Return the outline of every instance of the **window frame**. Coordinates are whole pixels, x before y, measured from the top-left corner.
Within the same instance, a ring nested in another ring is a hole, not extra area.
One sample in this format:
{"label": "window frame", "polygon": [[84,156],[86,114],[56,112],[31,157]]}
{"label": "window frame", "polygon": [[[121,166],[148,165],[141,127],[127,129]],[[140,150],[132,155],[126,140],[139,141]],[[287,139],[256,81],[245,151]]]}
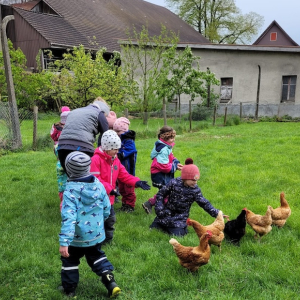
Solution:
{"label": "window frame", "polygon": [[273,41],[277,41],[277,32],[270,32],[270,41],[275,42]]}
{"label": "window frame", "polygon": [[[281,103],[293,103],[295,102],[296,94],[297,79],[297,75],[286,75],[282,76],[282,86],[281,99]],[[287,83],[284,82],[287,80]]]}
{"label": "window frame", "polygon": [[[223,103],[227,103],[232,100],[233,94],[233,77],[224,77],[220,78],[220,80],[221,84],[220,85],[220,102]],[[224,95],[224,91],[222,94],[222,89],[224,90],[226,89],[225,93],[226,95],[225,97],[221,95]]]}

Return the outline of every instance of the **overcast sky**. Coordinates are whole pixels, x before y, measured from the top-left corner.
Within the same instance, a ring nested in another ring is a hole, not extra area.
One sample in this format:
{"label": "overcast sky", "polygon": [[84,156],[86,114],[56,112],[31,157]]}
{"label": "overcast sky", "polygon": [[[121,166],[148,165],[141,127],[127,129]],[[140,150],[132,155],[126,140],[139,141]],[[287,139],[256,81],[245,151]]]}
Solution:
{"label": "overcast sky", "polygon": [[[295,42],[300,45],[300,0],[250,0],[235,0],[236,6],[241,9],[243,15],[251,11],[255,12],[264,17],[264,24],[260,30],[258,35],[253,38],[253,42],[257,39],[264,30],[275,20]],[[152,3],[159,5],[167,7],[165,0],[144,0]]]}

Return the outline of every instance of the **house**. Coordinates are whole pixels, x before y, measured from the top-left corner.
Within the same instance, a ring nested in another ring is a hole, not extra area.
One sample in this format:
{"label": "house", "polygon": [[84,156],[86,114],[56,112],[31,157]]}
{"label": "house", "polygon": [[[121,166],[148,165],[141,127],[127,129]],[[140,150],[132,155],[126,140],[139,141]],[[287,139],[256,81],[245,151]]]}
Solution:
{"label": "house", "polygon": [[[290,38],[288,34],[284,31],[276,21],[273,21],[252,45],[198,44],[193,44],[189,45],[192,49],[194,54],[200,57],[200,64],[203,71],[208,67],[216,76],[220,81],[220,86],[216,86],[212,87],[216,93],[220,93],[218,113],[223,114],[226,106],[229,113],[240,115],[242,110],[242,115],[254,116],[256,112],[256,105],[259,104],[258,116],[279,116],[288,115],[292,117],[300,117],[300,83],[298,82],[300,77],[300,48],[298,44]],[[187,45],[180,45],[184,47]]]}
{"label": "house", "polygon": [[[127,38],[126,31],[135,27],[138,32],[143,26],[147,26],[150,35],[160,35],[162,24],[179,35],[178,50],[190,46],[194,54],[200,57],[200,65],[202,70],[210,69],[220,81],[221,85],[212,87],[215,93],[220,94],[219,105],[220,114],[227,107],[230,113],[240,114],[242,102],[242,115],[254,115],[257,104],[259,104],[259,115],[271,116],[288,114],[293,117],[300,117],[300,86],[297,82],[300,75],[300,48],[280,26],[277,22],[273,21],[253,45],[235,45],[213,44],[169,10],[163,7],[140,0],[36,0],[8,5],[1,5],[2,18],[13,13],[15,20],[8,23],[8,37],[12,40],[15,47],[20,47],[26,56],[29,68],[36,68],[36,55],[42,50],[41,59],[46,68],[51,58],[47,57],[47,50],[51,50],[55,59],[59,59],[68,49],[81,44],[88,49],[97,49],[101,47],[105,47],[109,56],[114,50],[120,51],[119,41]],[[188,110],[189,96],[181,95],[181,108]],[[202,100],[195,99],[196,103]]]}
{"label": "house", "polygon": [[141,30],[143,26],[147,26],[150,35],[160,35],[162,25],[179,35],[180,42],[187,43],[211,43],[199,33],[166,8],[141,0],[69,0],[65,1],[59,0],[35,0],[33,1],[12,4],[8,6],[1,5],[1,10],[2,18],[10,14],[14,15],[14,22],[8,22],[9,27],[7,35],[13,41],[14,47],[21,49],[26,56],[28,68],[36,68],[36,58],[41,48],[42,52],[41,58],[46,68],[50,58],[46,56],[47,50],[51,50],[54,59],[60,59],[67,49],[71,49],[75,46],[83,45],[87,49],[93,49],[97,50],[101,47],[105,47],[108,55],[114,51],[120,51],[120,46],[118,40],[128,38],[126,31],[130,31],[135,27],[137,31]]}

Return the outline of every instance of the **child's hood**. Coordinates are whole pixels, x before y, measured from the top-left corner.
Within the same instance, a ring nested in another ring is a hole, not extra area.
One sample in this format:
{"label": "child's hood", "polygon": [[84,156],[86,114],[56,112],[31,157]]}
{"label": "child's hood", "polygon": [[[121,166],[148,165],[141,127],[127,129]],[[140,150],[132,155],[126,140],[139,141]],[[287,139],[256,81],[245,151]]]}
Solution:
{"label": "child's hood", "polygon": [[172,146],[169,145],[159,140],[157,142],[156,140],[154,147],[151,152],[151,159],[155,158],[157,156],[161,153],[162,149],[164,149],[166,147],[170,149],[172,149]]}
{"label": "child's hood", "polygon": [[135,140],[136,134],[136,132],[132,130],[129,130],[124,133],[120,135],[121,141],[125,140],[126,139],[130,139]]}
{"label": "child's hood", "polygon": [[96,155],[100,156],[100,158],[105,160],[109,162],[110,163],[112,163],[112,157],[105,152],[101,147],[101,145],[99,148],[98,146],[94,152],[94,155]]}
{"label": "child's hood", "polygon": [[94,182],[69,182],[68,181],[66,191],[67,189],[70,193],[70,197],[74,199],[75,200],[76,199],[85,206],[85,211],[89,211],[89,210],[93,209],[95,203],[100,197],[101,199],[101,191],[97,187]]}

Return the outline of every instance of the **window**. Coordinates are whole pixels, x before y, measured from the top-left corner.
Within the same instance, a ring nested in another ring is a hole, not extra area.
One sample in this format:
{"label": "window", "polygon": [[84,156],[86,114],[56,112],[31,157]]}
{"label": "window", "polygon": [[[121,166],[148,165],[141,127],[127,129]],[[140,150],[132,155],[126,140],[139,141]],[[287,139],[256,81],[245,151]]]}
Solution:
{"label": "window", "polygon": [[228,103],[232,98],[233,80],[233,78],[231,77],[229,78],[221,78],[221,88],[220,95],[221,93],[220,103]]}
{"label": "window", "polygon": [[283,76],[282,79],[282,97],[281,102],[294,102],[295,100],[295,96],[296,86],[297,76]]}
{"label": "window", "polygon": [[277,32],[271,32],[270,35],[270,41],[277,41]]}

